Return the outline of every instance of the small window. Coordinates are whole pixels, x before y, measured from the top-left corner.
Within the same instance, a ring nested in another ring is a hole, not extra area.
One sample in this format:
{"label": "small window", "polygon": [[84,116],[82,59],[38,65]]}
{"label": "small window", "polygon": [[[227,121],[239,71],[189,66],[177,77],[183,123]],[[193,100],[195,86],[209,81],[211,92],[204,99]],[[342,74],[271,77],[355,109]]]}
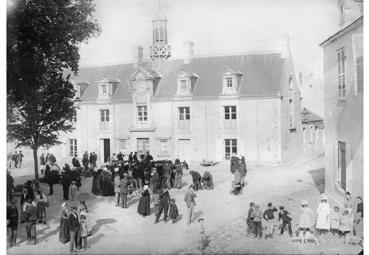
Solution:
{"label": "small window", "polygon": [[138,121],[143,122],[143,121],[147,121],[148,117],[147,116],[147,106],[137,106],[138,116]]}
{"label": "small window", "polygon": [[77,111],[75,110],[74,109],[73,114],[71,117],[71,122],[76,123],[77,121]]}
{"label": "small window", "polygon": [[227,86],[227,88],[232,88],[233,86],[233,79],[231,78],[226,78]]}
{"label": "small window", "polygon": [[344,48],[341,49],[337,51],[338,70],[338,96],[341,97],[345,97],[346,93],[345,74],[345,60],[346,58]]}
{"label": "small window", "polygon": [[101,120],[101,122],[109,122],[109,110],[100,110]]}
{"label": "small window", "polygon": [[179,120],[190,120],[190,107],[179,107]]}
{"label": "small window", "polygon": [[119,151],[121,150],[125,151],[127,148],[127,140],[125,139],[119,139],[118,142]]}
{"label": "small window", "polygon": [[224,106],[225,116],[225,120],[232,120],[230,119],[234,120],[237,119],[236,106]]}
{"label": "small window", "polygon": [[186,84],[186,80],[182,80],[180,81],[181,85],[181,88],[182,90],[186,90],[187,86]]}
{"label": "small window", "polygon": [[69,139],[70,150],[69,155],[72,157],[77,156],[77,140],[75,139]]}
{"label": "small window", "polygon": [[102,89],[102,93],[105,94],[107,93],[107,86],[105,85],[101,85]]}

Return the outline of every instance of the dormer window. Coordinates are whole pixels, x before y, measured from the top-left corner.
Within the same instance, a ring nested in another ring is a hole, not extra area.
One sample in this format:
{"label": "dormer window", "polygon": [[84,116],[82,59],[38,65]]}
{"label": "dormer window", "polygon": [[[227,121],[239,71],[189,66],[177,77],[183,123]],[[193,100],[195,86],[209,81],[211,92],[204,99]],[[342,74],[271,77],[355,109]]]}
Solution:
{"label": "dormer window", "polygon": [[189,74],[183,71],[177,76],[177,96],[191,96],[194,89],[194,86],[198,78],[198,77],[195,73]]}
{"label": "dormer window", "polygon": [[222,94],[225,95],[235,95],[238,93],[239,87],[241,83],[241,79],[243,74],[239,72],[236,72],[230,69],[228,69],[223,75],[223,89]]}
{"label": "dormer window", "polygon": [[99,99],[102,100],[110,100],[113,95],[117,89],[120,83],[120,82],[118,79],[106,78],[99,82]]}
{"label": "dormer window", "polygon": [[186,86],[187,82],[186,80],[182,80],[180,81],[181,87],[182,90],[186,90],[187,84]]}
{"label": "dormer window", "polygon": [[227,88],[232,88],[233,84],[233,79],[231,78],[226,78],[227,84]]}

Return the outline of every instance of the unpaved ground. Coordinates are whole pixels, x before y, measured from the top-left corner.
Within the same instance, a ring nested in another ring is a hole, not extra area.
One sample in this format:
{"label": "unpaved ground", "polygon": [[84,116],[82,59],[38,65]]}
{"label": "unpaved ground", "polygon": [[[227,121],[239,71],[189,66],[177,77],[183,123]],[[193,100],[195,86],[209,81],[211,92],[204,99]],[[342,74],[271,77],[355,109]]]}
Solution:
{"label": "unpaved ground", "polygon": [[[259,203],[264,207],[267,202],[272,201],[278,202],[277,197],[289,201],[291,205],[298,206],[301,201],[298,199],[288,200],[290,194],[307,194],[308,190],[315,193],[309,198],[311,203],[317,199],[318,192],[316,186],[321,184],[324,173],[323,167],[324,158],[320,157],[313,160],[300,160],[288,166],[278,167],[250,167],[246,179],[248,184],[241,195],[235,196],[230,194],[230,185],[232,177],[229,173],[229,163],[220,163],[211,168],[201,167],[197,164],[193,164],[189,167],[202,173],[206,170],[211,172],[215,181],[215,189],[211,191],[197,191],[196,219],[201,216],[205,218],[207,233],[216,237],[220,231],[224,233],[224,226],[229,228],[228,233],[232,233],[234,224],[240,225],[239,231],[243,232],[244,226],[237,224],[237,220],[244,217],[248,209],[248,204],[252,201]],[[90,223],[95,232],[88,240],[89,250],[80,253],[91,254],[109,254],[114,253],[143,254],[179,253],[194,246],[199,238],[199,227],[197,223],[189,226],[186,223],[186,209],[183,199],[186,187],[180,190],[170,190],[170,195],[176,199],[180,215],[180,221],[175,224],[161,222],[154,224],[154,214],[144,218],[137,214],[137,200],[131,200],[129,209],[124,209],[114,206],[113,197],[98,197],[95,201],[88,202]],[[54,195],[50,198],[51,204],[48,210],[48,225],[37,225],[39,243],[34,246],[26,246],[25,241],[25,226],[19,225],[19,237],[20,245],[8,250],[9,254],[64,254],[69,252],[69,244],[62,245],[58,240],[58,229],[59,221],[57,217],[62,196],[60,185],[56,185]],[[275,250],[277,246],[280,253],[290,253],[291,247],[284,244],[288,241],[254,242],[251,238],[248,242],[243,240],[240,236],[230,242],[235,249],[240,252],[247,251],[252,253],[268,248]],[[89,191],[91,187],[91,177],[83,182],[83,189]],[[190,177],[187,170],[184,175],[184,183],[190,183]],[[226,245],[224,252],[230,252]],[[337,247],[335,253],[339,252],[341,248]],[[32,169],[24,172],[32,173]],[[249,246],[252,242],[255,246]]]}

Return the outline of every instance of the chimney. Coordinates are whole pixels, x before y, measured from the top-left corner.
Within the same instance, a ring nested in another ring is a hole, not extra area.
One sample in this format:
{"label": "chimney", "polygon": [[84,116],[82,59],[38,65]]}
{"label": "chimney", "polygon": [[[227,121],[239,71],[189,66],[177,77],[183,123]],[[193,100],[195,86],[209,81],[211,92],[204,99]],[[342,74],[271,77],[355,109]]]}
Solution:
{"label": "chimney", "polygon": [[137,57],[136,64],[136,68],[141,67],[143,62],[143,48],[142,46],[138,46],[137,49]]}
{"label": "chimney", "polygon": [[190,41],[186,41],[188,42],[185,42],[184,47],[184,64],[189,64],[191,62],[194,52],[194,43]]}
{"label": "chimney", "polygon": [[290,39],[288,35],[283,35],[280,40],[280,47],[281,57],[284,58],[289,58],[290,56]]}

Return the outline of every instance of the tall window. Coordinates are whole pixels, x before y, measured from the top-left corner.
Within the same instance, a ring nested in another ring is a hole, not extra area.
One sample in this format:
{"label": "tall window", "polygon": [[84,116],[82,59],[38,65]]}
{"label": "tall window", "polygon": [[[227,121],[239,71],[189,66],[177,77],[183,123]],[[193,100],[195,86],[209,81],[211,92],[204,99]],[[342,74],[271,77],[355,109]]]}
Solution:
{"label": "tall window", "polygon": [[237,119],[236,106],[224,106],[225,118],[225,120],[233,120]]}
{"label": "tall window", "polygon": [[73,114],[71,117],[70,121],[74,123],[77,122],[77,111],[75,110],[74,109]]}
{"label": "tall window", "polygon": [[232,88],[233,84],[233,82],[232,78],[226,78],[227,86],[227,88]]}
{"label": "tall window", "polygon": [[295,127],[295,107],[294,103],[292,99],[289,99],[289,127],[290,131],[294,131]]}
{"label": "tall window", "polygon": [[179,120],[190,120],[190,107],[179,107]]}
{"label": "tall window", "polygon": [[72,157],[77,156],[77,140],[75,139],[69,139],[70,150],[69,155]]}
{"label": "tall window", "polygon": [[338,157],[337,156],[338,161],[337,168],[337,185],[344,190],[346,190],[346,144],[345,142],[341,142],[339,141],[337,145],[337,149],[338,149],[337,153]]}
{"label": "tall window", "polygon": [[237,139],[225,139],[225,159],[229,160],[232,154],[237,154]]}
{"label": "tall window", "polygon": [[341,49],[337,51],[338,70],[338,96],[341,97],[345,97],[346,93],[345,74],[345,60],[346,58],[344,48]]}
{"label": "tall window", "polygon": [[356,94],[362,94],[363,92],[363,35],[361,34],[354,34],[352,37],[353,44],[353,48],[354,64],[355,68],[356,88]]}
{"label": "tall window", "polygon": [[109,110],[105,109],[107,110],[100,110],[101,120],[101,122],[109,122]]}
{"label": "tall window", "polygon": [[138,116],[138,121],[142,122],[147,121],[148,117],[147,116],[147,106],[137,106]]}

